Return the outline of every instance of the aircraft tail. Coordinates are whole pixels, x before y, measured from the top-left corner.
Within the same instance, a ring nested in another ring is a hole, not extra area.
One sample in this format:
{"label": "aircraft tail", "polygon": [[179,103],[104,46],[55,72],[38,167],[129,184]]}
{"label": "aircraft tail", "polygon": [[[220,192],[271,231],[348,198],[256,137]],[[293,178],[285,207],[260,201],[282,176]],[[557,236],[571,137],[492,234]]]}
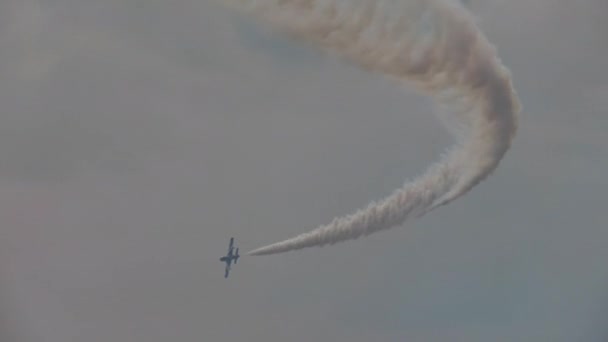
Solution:
{"label": "aircraft tail", "polygon": [[240,256],[239,254],[239,250],[240,249],[236,248],[235,253],[235,257],[234,262],[236,266],[238,260]]}

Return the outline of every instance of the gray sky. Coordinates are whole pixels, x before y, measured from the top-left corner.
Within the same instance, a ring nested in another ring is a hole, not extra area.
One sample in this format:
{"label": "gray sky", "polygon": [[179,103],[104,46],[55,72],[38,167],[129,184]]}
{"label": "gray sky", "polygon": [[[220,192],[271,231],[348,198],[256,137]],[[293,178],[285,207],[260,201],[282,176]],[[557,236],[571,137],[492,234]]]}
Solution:
{"label": "gray sky", "polygon": [[608,319],[608,213],[606,209],[608,162],[608,3],[604,0],[503,0],[470,1],[482,27],[511,71],[523,105],[521,125],[514,146],[496,173],[467,196],[407,226],[339,245],[265,257],[242,258],[227,281],[219,259],[232,235],[244,251],[309,230],[385,196],[432,163],[452,140],[433,116],[429,100],[381,78],[290,41],[208,0],[145,1],[141,0],[5,0],[0,3],[0,271],[0,338],[10,342],[133,341],[349,341],[501,341],[602,342],[608,338],[605,323]]}

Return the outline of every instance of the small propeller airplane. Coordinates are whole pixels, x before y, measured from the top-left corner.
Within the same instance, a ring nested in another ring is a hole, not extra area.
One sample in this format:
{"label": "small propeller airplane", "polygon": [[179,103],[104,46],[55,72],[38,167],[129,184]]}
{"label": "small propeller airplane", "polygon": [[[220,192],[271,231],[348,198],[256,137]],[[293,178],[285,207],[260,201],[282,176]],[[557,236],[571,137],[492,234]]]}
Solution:
{"label": "small propeller airplane", "polygon": [[229,274],[231,268],[231,264],[234,259],[234,264],[236,265],[239,257],[240,257],[238,248],[235,249],[233,245],[234,243],[234,238],[232,237],[231,236],[227,254],[219,259],[221,261],[226,263],[225,272],[225,278],[227,278]]}

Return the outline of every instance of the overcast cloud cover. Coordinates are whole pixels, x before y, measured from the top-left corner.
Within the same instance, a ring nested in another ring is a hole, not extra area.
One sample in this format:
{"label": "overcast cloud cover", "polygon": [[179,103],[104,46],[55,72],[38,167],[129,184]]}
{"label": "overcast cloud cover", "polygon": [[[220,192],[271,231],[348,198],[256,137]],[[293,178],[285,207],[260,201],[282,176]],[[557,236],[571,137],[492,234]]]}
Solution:
{"label": "overcast cloud cover", "polygon": [[241,258],[227,281],[219,259],[232,235],[243,251],[301,233],[381,198],[426,168],[452,141],[433,116],[429,100],[382,78],[297,44],[208,0],[145,1],[141,0],[5,0],[0,3],[0,340],[9,342],[130,341],[333,341],[446,341],[605,342],[608,338],[608,216],[605,195],[608,190],[608,3],[604,0],[479,0],[470,2],[484,31],[511,72],[524,109],[514,145],[495,174],[460,200],[404,227],[351,242],[274,256]]}

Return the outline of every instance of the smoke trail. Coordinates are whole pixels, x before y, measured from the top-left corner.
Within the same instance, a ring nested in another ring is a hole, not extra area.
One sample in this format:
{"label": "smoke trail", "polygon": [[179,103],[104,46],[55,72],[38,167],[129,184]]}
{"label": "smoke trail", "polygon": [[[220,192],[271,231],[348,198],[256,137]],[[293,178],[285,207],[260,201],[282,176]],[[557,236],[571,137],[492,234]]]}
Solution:
{"label": "smoke trail", "polygon": [[387,198],[347,216],[334,219],[331,223],[290,239],[250,251],[250,255],[271,254],[334,243],[356,238],[403,224],[409,218],[418,217],[461,196],[489,175],[497,166],[510,145],[516,131],[520,105],[510,79],[510,74],[495,54],[495,50],[476,26],[472,18],[459,2],[447,0],[254,0],[225,0],[240,8],[256,14],[294,37],[318,45],[343,57],[366,69],[408,82],[433,97],[446,113],[443,122],[456,139],[456,144],[422,175],[397,190]]}

